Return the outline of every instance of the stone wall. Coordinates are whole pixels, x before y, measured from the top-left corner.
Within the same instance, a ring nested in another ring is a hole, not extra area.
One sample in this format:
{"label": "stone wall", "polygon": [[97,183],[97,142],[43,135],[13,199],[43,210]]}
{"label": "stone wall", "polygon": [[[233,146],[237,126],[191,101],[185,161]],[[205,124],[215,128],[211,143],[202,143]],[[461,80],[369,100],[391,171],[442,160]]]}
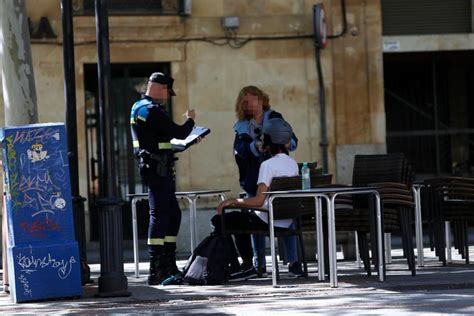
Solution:
{"label": "stone wall", "polygon": [[[179,117],[189,106],[197,110],[197,123],[211,128],[212,132],[201,144],[181,154],[177,167],[177,189],[182,191],[195,189],[228,188],[233,191],[228,196],[234,196],[240,191],[232,148],[234,115],[234,102],[241,87],[251,84],[259,86],[269,94],[272,107],[281,113],[292,124],[299,139],[299,147],[294,156],[297,161],[321,161],[318,80],[316,75],[315,54],[312,39],[300,36],[312,34],[312,7],[315,1],[301,0],[192,0],[192,14],[188,17],[157,16],[151,17],[137,16],[111,16],[110,22],[111,63],[170,62],[172,74],[175,78],[177,96],[173,101],[174,117]],[[365,144],[376,146],[384,145],[385,139],[380,1],[347,0],[348,31],[344,36],[329,41],[328,47],[321,52],[325,86],[329,145],[329,165],[331,173],[338,174],[338,146]],[[33,41],[33,58],[38,97],[39,118],[41,122],[64,121],[62,42],[60,9],[58,0],[27,0],[28,12],[34,26],[41,16],[47,16],[58,39]],[[77,112],[79,143],[79,166],[81,195],[87,196],[85,125],[84,63],[96,63],[95,26],[94,17],[75,17]],[[211,37],[224,37],[220,18],[233,15],[240,17],[240,27],[236,32],[241,38],[292,36],[287,39],[266,39],[252,40],[239,49],[214,45],[203,39]],[[339,0],[325,0],[329,34],[340,33],[342,24]],[[214,201],[199,207],[214,207]]]}

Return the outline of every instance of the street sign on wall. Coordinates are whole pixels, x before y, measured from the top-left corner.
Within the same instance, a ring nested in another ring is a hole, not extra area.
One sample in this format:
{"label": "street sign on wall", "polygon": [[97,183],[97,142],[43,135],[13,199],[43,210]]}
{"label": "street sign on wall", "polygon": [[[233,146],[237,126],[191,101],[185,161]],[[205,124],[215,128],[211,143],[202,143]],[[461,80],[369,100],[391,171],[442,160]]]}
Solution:
{"label": "street sign on wall", "polygon": [[4,174],[5,205],[7,214],[9,239],[8,252],[9,277],[11,297],[16,302],[29,301],[63,297],[78,296],[82,295],[80,269],[80,260],[77,243],[75,239],[67,151],[65,124],[51,123],[2,128],[0,136],[2,147]]}

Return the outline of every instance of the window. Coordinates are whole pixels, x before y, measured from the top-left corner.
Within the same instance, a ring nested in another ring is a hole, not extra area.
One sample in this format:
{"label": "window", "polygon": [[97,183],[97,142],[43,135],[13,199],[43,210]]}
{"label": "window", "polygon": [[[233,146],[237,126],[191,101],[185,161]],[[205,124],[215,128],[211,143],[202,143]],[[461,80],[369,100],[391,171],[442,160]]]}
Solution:
{"label": "window", "polygon": [[[185,0],[109,0],[108,7],[109,15],[185,15]],[[95,0],[76,0],[73,5],[74,15],[95,15]]]}
{"label": "window", "polygon": [[468,33],[472,32],[472,0],[382,0],[382,29],[383,35],[406,35],[464,33]]}
{"label": "window", "polygon": [[449,175],[457,175],[470,176],[474,173],[474,113],[472,105],[474,100],[474,93],[472,89],[474,82],[474,53],[470,51],[415,53],[385,54],[384,59],[385,106],[387,135],[387,152],[403,152],[408,157],[418,176]]}

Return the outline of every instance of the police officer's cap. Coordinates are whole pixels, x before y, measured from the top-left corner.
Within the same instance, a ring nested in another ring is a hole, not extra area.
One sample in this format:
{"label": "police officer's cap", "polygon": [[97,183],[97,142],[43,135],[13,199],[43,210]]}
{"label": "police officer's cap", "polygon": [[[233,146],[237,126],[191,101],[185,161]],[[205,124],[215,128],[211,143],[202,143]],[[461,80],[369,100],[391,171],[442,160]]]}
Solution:
{"label": "police officer's cap", "polygon": [[263,129],[263,133],[269,136],[272,143],[278,145],[285,145],[290,143],[293,133],[292,128],[289,123],[284,120],[280,118],[273,118],[264,123]]}
{"label": "police officer's cap", "polygon": [[162,84],[167,85],[168,88],[170,92],[170,95],[174,96],[176,95],[173,89],[173,85],[174,79],[171,77],[160,72],[155,72],[151,74],[149,78],[149,82],[159,83]]}

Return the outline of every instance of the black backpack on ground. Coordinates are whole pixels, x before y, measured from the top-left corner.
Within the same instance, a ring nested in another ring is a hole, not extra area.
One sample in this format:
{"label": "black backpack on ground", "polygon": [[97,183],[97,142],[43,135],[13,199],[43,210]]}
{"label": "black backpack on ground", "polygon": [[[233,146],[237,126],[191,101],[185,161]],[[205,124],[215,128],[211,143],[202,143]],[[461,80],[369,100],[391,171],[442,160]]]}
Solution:
{"label": "black backpack on ground", "polygon": [[230,270],[229,265],[231,257],[231,252],[229,248],[228,242],[225,236],[220,234],[211,233],[211,235],[207,237],[194,249],[193,253],[189,258],[183,271],[184,277],[184,281],[191,285],[214,285],[226,283],[228,279]]}

